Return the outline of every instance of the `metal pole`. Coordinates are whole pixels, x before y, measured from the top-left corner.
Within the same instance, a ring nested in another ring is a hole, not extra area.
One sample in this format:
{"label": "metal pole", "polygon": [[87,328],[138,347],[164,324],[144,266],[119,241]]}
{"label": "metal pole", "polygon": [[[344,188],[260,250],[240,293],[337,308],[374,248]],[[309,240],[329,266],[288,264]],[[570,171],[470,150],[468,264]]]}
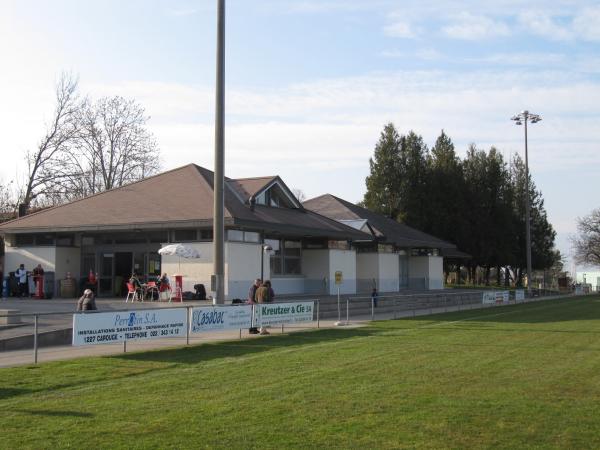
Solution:
{"label": "metal pole", "polygon": [[189,345],[190,329],[190,306],[186,307],[187,312],[186,323],[186,345]]}
{"label": "metal pole", "polygon": [[317,328],[320,328],[320,299],[317,299]]}
{"label": "metal pole", "polygon": [[337,293],[337,297],[338,315],[338,322],[342,321],[341,320],[340,300],[340,289],[338,284]]}
{"label": "metal pole", "polygon": [[37,313],[34,317],[34,364],[37,364],[38,360],[38,317]]}
{"label": "metal pole", "polygon": [[346,325],[350,324],[349,323],[349,299],[347,299],[346,304]]}
{"label": "metal pole", "polygon": [[375,320],[374,319],[374,299],[372,296],[371,301],[371,321]]}
{"label": "metal pole", "polygon": [[123,352],[126,353],[127,351],[127,341],[125,341],[127,340],[123,341]]}
{"label": "metal pole", "polygon": [[526,178],[525,182],[526,190],[526,248],[527,270],[527,287],[528,295],[531,296],[532,263],[531,258],[531,246],[530,213],[530,196],[529,181],[528,158],[528,137],[527,133],[528,115],[526,111],[524,114],[524,124],[525,146],[525,160]]}
{"label": "metal pole", "polygon": [[214,198],[213,213],[213,251],[214,255],[213,270],[215,277],[215,304],[224,304],[224,109],[225,93],[224,89],[225,49],[225,0],[218,0],[217,52],[216,95],[215,140],[213,188]]}

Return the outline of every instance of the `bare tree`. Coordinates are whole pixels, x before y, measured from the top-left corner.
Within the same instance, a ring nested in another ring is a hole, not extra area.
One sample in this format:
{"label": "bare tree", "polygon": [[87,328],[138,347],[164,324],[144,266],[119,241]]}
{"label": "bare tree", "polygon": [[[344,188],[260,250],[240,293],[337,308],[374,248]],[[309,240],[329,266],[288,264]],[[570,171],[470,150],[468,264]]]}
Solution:
{"label": "bare tree", "polygon": [[17,200],[15,197],[13,190],[13,180],[7,183],[0,182],[0,213],[12,213],[16,211],[17,207]]}
{"label": "bare tree", "polygon": [[154,137],[146,128],[147,117],[143,108],[134,100],[117,96],[101,98],[95,104],[89,100],[83,101],[78,116],[78,132],[73,145],[65,152],[61,153],[51,168],[55,182],[53,191],[60,197],[69,200],[86,196],[125,185],[157,173],[160,167],[158,149]]}
{"label": "bare tree", "polygon": [[48,188],[54,181],[52,170],[49,170],[58,154],[66,149],[78,132],[77,117],[79,105],[77,90],[78,82],[77,78],[67,73],[62,73],[58,80],[55,90],[56,104],[52,119],[48,125],[46,133],[35,150],[26,154],[27,168],[27,178],[20,201],[25,211],[29,209],[33,201],[46,193]]}
{"label": "bare tree", "polygon": [[291,190],[294,195],[298,200],[298,201],[302,203],[305,199],[306,201],[306,196],[304,192],[299,188],[292,188]]}
{"label": "bare tree", "polygon": [[572,239],[575,253],[574,258],[577,263],[596,266],[600,266],[600,208],[592,211],[589,215],[582,218],[578,218],[578,236]]}

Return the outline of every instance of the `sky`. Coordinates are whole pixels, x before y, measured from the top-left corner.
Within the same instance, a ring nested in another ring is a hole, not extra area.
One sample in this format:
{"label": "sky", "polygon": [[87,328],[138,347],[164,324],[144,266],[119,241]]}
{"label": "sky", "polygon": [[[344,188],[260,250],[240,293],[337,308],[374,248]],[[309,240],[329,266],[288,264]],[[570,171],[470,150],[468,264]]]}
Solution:
{"label": "sky", "polygon": [[[495,146],[508,158],[517,151],[524,156],[523,128],[515,126],[509,117],[525,109],[541,115],[543,120],[529,128],[529,164],[535,184],[542,192],[549,218],[557,233],[557,246],[567,258],[571,253],[569,237],[576,233],[576,220],[600,205],[600,151],[600,4],[592,1],[435,0],[228,0],[226,8],[226,86],[225,173],[229,178],[280,175],[289,187],[302,190],[308,199],[328,192],[353,202],[362,200],[371,155],[385,123],[393,122],[402,134],[414,130],[431,146],[442,129],[451,137],[461,158],[471,142],[483,150]],[[62,71],[78,75],[81,94],[93,98],[116,95],[134,98],[143,105],[149,117],[148,127],[158,140],[163,170],[193,163],[213,169],[216,50],[216,0],[104,0],[100,1],[58,0],[0,0],[0,152],[0,181],[23,180],[25,151],[35,148],[53,111],[53,86]]]}

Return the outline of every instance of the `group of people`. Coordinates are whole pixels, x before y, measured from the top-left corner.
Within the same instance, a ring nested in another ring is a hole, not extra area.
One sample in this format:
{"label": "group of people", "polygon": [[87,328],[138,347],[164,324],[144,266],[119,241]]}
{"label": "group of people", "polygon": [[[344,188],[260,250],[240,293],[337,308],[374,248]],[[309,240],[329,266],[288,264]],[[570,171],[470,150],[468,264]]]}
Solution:
{"label": "group of people", "polygon": [[[129,282],[133,287],[141,298],[143,297],[144,293],[143,289],[142,284],[139,279],[139,276],[135,271],[130,278]],[[170,288],[170,281],[167,275],[167,273],[163,273],[161,277],[157,277],[156,282],[156,286],[159,292],[162,292]]]}
{"label": "group of people", "polygon": [[18,283],[18,293],[20,297],[25,297],[30,293],[29,291],[28,276],[31,275],[34,277],[34,282],[39,283],[43,282],[39,277],[44,276],[44,271],[40,263],[35,267],[31,273],[26,270],[24,264],[20,264],[19,268],[14,272],[16,278]]}
{"label": "group of people", "polygon": [[[260,279],[256,279],[250,288],[248,294],[247,303],[251,304],[260,303],[268,303],[274,301],[275,295],[274,291],[269,280],[263,281]],[[250,334],[257,334],[266,335],[270,334],[265,327],[258,328],[256,327],[252,327],[248,330]]]}

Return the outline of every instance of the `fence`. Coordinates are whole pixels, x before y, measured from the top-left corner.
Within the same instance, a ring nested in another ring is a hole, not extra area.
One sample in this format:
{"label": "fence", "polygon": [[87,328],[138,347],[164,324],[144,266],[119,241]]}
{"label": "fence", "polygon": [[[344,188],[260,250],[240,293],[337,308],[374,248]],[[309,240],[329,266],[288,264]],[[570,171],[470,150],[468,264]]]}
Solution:
{"label": "fence", "polygon": [[[507,302],[488,304],[483,303],[481,292],[464,292],[457,293],[443,293],[435,294],[381,295],[376,300],[368,296],[340,298],[340,303],[334,298],[330,297],[326,301],[312,300],[314,306],[309,319],[299,322],[289,321],[274,313],[269,313],[269,319],[264,324],[274,327],[281,327],[282,334],[287,329],[298,329],[321,328],[324,319],[334,319],[326,325],[333,326],[333,320],[337,318],[337,325],[344,325],[356,322],[393,319],[462,310],[492,307],[523,302],[537,301],[549,298],[539,294],[518,301],[513,291]],[[73,337],[73,331],[65,325],[72,323],[74,316],[85,316],[92,317],[98,314],[108,314],[155,313],[159,311],[170,311],[185,310],[185,325],[182,333],[152,342],[126,339],[119,343],[104,345],[108,349],[105,354],[115,354],[115,346],[122,346],[122,351],[126,353],[128,342],[134,342],[138,349],[151,349],[160,347],[173,346],[174,342],[189,345],[191,341],[201,342],[207,337],[222,339],[243,338],[243,330],[250,328],[246,324],[236,329],[210,329],[212,335],[191,332],[195,310],[199,311],[203,307],[186,305],[163,308],[145,308],[96,312],[74,313],[70,311],[42,313],[0,313],[0,318],[7,322],[29,318],[25,327],[32,327],[32,334],[8,339],[0,340],[0,365],[14,365],[14,358],[7,364],[3,359],[9,359],[16,353],[11,351],[26,348],[34,350],[27,360],[26,351],[18,352],[21,358],[18,362],[38,362],[38,351],[40,347],[54,347],[47,352],[49,356],[74,349],[59,348],[55,346],[71,344]],[[304,300],[297,300],[257,305],[255,309],[267,305],[271,308],[283,307],[308,302]],[[241,307],[233,305],[204,306],[204,308],[224,311]],[[48,331],[39,331],[42,325],[55,329]],[[253,308],[252,317],[257,317],[256,312]],[[261,326],[260,322],[251,325]],[[156,338],[164,337],[157,334]],[[62,328],[56,329],[62,323]],[[58,317],[62,320],[51,319]]]}

